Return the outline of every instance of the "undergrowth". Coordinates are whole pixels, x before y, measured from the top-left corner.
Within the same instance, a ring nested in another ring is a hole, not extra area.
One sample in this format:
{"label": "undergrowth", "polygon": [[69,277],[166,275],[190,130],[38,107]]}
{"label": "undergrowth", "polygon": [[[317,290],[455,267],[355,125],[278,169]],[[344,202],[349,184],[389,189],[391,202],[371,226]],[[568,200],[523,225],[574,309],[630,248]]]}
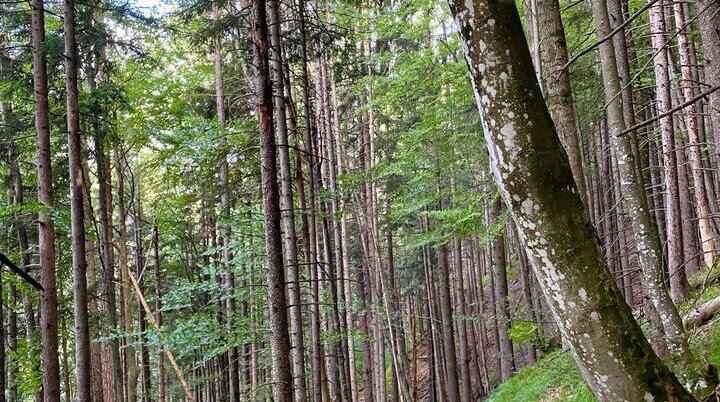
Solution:
{"label": "undergrowth", "polygon": [[[509,380],[500,386],[487,398],[485,402],[595,402],[595,399],[581,379],[579,371],[570,353],[559,350],[548,354],[535,363],[521,370]],[[716,317],[712,321],[690,333],[690,341],[693,351],[699,355],[705,357],[713,365],[720,368],[720,318]],[[706,270],[690,280],[694,288],[698,289],[691,294],[687,301],[679,306],[679,311],[684,315],[693,305],[698,306],[708,300],[720,295],[720,284],[714,284],[703,289],[699,286],[709,274]],[[716,266],[712,273],[720,271],[720,267]]]}

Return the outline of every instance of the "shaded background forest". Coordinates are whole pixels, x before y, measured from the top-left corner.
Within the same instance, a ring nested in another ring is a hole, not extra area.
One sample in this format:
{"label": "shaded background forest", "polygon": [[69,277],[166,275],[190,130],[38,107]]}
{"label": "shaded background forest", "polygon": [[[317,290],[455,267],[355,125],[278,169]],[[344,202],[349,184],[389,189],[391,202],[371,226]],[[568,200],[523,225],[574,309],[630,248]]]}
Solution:
{"label": "shaded background forest", "polygon": [[[251,7],[247,2],[180,2],[143,10],[135,4],[92,0],[76,3],[83,217],[90,342],[87,352],[76,340],[77,281],[73,281],[71,210],[64,46],[63,3],[45,2],[49,134],[52,175],[42,182],[36,167],[36,87],[29,3],[1,0],[0,62],[3,140],[0,248],[21,268],[40,276],[39,215],[54,221],[59,345],[57,378],[48,375],[39,293],[10,272],[2,273],[3,326],[1,398],[10,401],[44,400],[43,381],[57,381],[62,401],[72,401],[76,392],[78,355],[90,356],[92,401],[180,401],[192,394],[197,401],[269,400],[273,396],[271,308],[268,303],[266,236],[256,104],[258,91]],[[554,352],[562,344],[513,223],[501,203],[490,174],[481,125],[456,28],[446,4],[426,0],[366,2],[268,1],[270,56],[277,147],[288,328],[294,391],[296,400],[445,400],[454,386],[463,401],[483,398],[521,369],[548,355],[574,374],[572,362]],[[720,142],[720,68],[719,5],[711,0],[692,2],[607,0],[625,123],[632,146],[632,162],[662,247],[664,269],[673,300],[684,312],[717,296],[718,288],[705,289],[720,277],[713,269],[719,244],[717,146]],[[669,354],[662,334],[654,333],[659,316],[645,294],[628,207],[623,207],[619,166],[629,161],[613,153],[605,110],[606,101],[590,2],[528,0],[519,5],[536,71],[558,130],[575,145],[568,154],[589,215],[598,232],[605,257],[626,300],[644,324],[656,352]],[[40,202],[38,188],[42,183],[53,189],[53,203]],[[707,353],[703,333],[689,337],[693,347]],[[720,355],[712,348],[711,363],[720,364]],[[582,396],[591,397],[572,373]]]}

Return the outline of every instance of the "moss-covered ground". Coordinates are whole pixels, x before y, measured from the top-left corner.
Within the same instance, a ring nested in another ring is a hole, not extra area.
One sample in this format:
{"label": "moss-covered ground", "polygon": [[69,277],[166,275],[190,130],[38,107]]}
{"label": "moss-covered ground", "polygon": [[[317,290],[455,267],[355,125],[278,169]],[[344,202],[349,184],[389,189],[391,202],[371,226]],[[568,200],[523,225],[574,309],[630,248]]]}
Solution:
{"label": "moss-covered ground", "polygon": [[[511,379],[497,388],[485,401],[491,402],[594,402],[595,399],[583,382],[575,363],[569,353],[558,350],[547,355],[534,364],[522,369]],[[710,322],[692,332],[690,336],[691,345],[695,353],[704,356],[713,365],[720,368],[720,319],[717,315]],[[700,306],[706,301],[720,295],[720,283],[702,287],[703,282],[717,272],[720,272],[720,267],[716,266],[713,272],[702,272],[690,280],[694,290],[687,301],[679,306],[680,313],[684,315],[693,305]]]}

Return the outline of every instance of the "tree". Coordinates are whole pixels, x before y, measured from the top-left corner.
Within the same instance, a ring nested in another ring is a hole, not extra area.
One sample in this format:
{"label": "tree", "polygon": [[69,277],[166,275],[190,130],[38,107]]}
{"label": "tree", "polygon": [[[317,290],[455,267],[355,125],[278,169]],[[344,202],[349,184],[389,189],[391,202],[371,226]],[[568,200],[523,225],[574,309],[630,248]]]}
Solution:
{"label": "tree", "polygon": [[[679,369],[680,375],[693,377],[692,359],[677,309],[664,286],[663,269],[661,262],[662,254],[657,235],[653,231],[654,225],[649,213],[643,190],[635,166],[639,162],[635,157],[629,137],[625,131],[626,128],[622,97],[615,96],[622,91],[617,72],[616,55],[612,41],[606,41],[599,46],[607,110],[607,115],[611,146],[617,157],[623,204],[628,212],[635,237],[646,292],[658,314],[674,357],[683,366]],[[593,18],[599,38],[610,35],[607,6],[601,0],[593,4]]]}
{"label": "tree", "polygon": [[44,5],[43,0],[33,0],[31,4],[32,10],[31,15],[33,54],[33,86],[35,97],[36,160],[38,189],[38,201],[43,204],[43,208],[38,214],[39,229],[38,242],[41,269],[40,278],[41,284],[45,290],[42,295],[40,306],[40,324],[43,348],[42,353],[44,374],[43,379],[44,402],[60,402],[60,374],[58,352],[59,347],[58,336],[58,306],[55,267],[55,236],[54,223],[52,215],[53,199],[49,111]]}
{"label": "tree", "polygon": [[[505,239],[502,234],[492,240],[491,253],[494,300],[495,306],[499,348],[500,362],[499,368],[501,381],[507,381],[512,375],[515,370],[515,366],[512,341],[509,335],[511,324],[510,308],[508,298],[508,283],[507,272]],[[500,200],[496,200],[490,208],[490,214],[492,221],[499,218],[502,205]]]}
{"label": "tree", "polygon": [[[228,222],[224,222],[221,227],[221,236],[223,245],[222,260],[226,274],[225,284],[230,295],[226,302],[226,320],[229,330],[233,329],[236,308],[234,295],[235,289],[235,280],[231,264],[232,257],[231,250],[231,237],[230,226]],[[213,41],[214,55],[213,59],[215,87],[216,110],[218,125],[221,130],[225,128],[226,120],[224,91],[222,69],[222,40],[218,34]],[[230,217],[230,209],[229,168],[227,155],[223,154],[220,158],[219,175],[220,183],[221,219],[228,221]],[[231,346],[228,352],[228,379],[230,402],[239,402],[240,396],[238,354],[237,347]],[[212,18],[216,21],[220,18],[218,4],[213,4]]]}
{"label": "tree", "polygon": [[569,162],[560,142],[531,68],[532,64],[514,2],[477,1],[470,3],[454,1],[450,5],[461,33],[478,107],[481,114],[494,177],[502,196],[515,221],[536,274],[545,293],[556,321],[569,345],[586,383],[600,401],[632,400],[685,401],[695,400],[654,353],[624,300],[600,254],[596,232],[586,217],[580,195],[573,181]]}
{"label": "tree", "polygon": [[[684,114],[688,136],[689,157],[691,176],[693,180],[693,187],[695,198],[697,218],[699,222],[701,248],[706,266],[712,266],[715,261],[715,242],[710,218],[711,214],[706,188],[700,143],[700,132],[696,105],[692,101],[695,94],[691,84],[694,80],[692,70],[693,61],[691,58],[689,41],[686,29],[686,18],[683,4],[675,3],[673,7],[678,40],[678,50],[680,62],[682,95],[684,102],[689,103]],[[712,69],[708,72],[713,73]]]}
{"label": "tree", "polygon": [[587,193],[584,173],[582,167],[582,161],[569,72],[568,65],[568,54],[565,34],[561,19],[559,0],[539,0],[537,10],[540,39],[541,59],[544,71],[547,71],[547,77],[545,81],[545,96],[547,104],[564,148],[568,156],[575,181],[582,198],[587,197]]}
{"label": "tree", "polygon": [[285,258],[287,273],[289,312],[292,353],[292,359],[294,378],[295,401],[302,402],[306,399],[306,383],[304,373],[305,368],[301,302],[301,293],[295,215],[293,201],[293,197],[289,142],[285,95],[285,80],[284,61],[282,55],[281,28],[279,4],[278,0],[270,0],[268,4],[268,11],[270,39],[270,67],[273,85],[273,105],[275,112],[275,128],[277,132],[280,174],[281,180],[280,202],[284,232]]}
{"label": "tree", "polygon": [[77,73],[78,69],[78,59],[75,32],[75,5],[74,0],[64,0],[64,32],[67,116],[69,174],[71,195],[71,218],[72,240],[74,314],[75,318],[75,330],[76,378],[77,386],[76,397],[79,402],[90,402],[92,397],[91,390],[91,372],[90,337],[88,315],[88,297],[86,272],[87,268],[85,244],[84,195],[85,189],[82,158]]}
{"label": "tree", "polygon": [[[708,82],[715,88],[720,87],[720,33],[720,23],[717,17],[720,12],[720,4],[711,0],[703,0],[698,3],[699,16],[699,28],[703,52],[703,65],[705,69],[705,76]],[[720,145],[720,90],[715,90],[710,96],[710,114],[714,133],[716,152]]]}
{"label": "tree", "polygon": [[[665,172],[666,197],[665,195],[667,237],[682,239],[682,227],[679,221],[681,216],[678,183],[678,175],[673,122],[669,115],[659,120],[663,153],[663,168]],[[662,6],[663,2],[649,9],[649,15],[652,45],[654,52],[654,67],[659,113],[665,113],[671,109],[672,105],[670,79],[668,71],[668,55],[665,47],[666,39],[666,29]],[[668,242],[668,255],[667,259],[670,275],[674,274],[676,270],[682,269],[683,259],[682,242]]]}
{"label": "tree", "polygon": [[293,384],[290,360],[290,341],[287,329],[287,306],[285,286],[285,269],[283,260],[282,239],[280,228],[281,219],[279,193],[277,181],[277,161],[275,136],[273,127],[272,83],[269,62],[269,52],[270,46],[265,0],[253,1],[253,31],[252,35],[254,60],[257,67],[256,104],[261,144],[261,175],[263,198],[263,208],[265,227],[265,239],[267,258],[267,268],[268,302],[270,306],[272,367],[273,379],[275,383],[274,397],[277,401],[293,400]]}

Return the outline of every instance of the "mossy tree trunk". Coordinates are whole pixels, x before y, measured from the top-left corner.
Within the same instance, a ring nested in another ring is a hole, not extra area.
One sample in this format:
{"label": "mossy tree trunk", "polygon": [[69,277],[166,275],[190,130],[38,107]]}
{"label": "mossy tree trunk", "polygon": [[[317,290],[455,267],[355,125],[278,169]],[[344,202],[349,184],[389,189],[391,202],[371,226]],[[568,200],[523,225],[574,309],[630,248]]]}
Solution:
{"label": "mossy tree trunk", "polygon": [[570,165],[544,102],[535,76],[515,3],[508,1],[479,1],[469,2],[456,0],[449,3],[460,30],[482,120],[493,173],[502,197],[517,225],[528,255],[556,321],[580,368],[583,378],[599,401],[642,400],[667,401],[695,401],[653,351],[618,288],[600,253],[597,235],[585,213],[581,197],[574,182]]}

